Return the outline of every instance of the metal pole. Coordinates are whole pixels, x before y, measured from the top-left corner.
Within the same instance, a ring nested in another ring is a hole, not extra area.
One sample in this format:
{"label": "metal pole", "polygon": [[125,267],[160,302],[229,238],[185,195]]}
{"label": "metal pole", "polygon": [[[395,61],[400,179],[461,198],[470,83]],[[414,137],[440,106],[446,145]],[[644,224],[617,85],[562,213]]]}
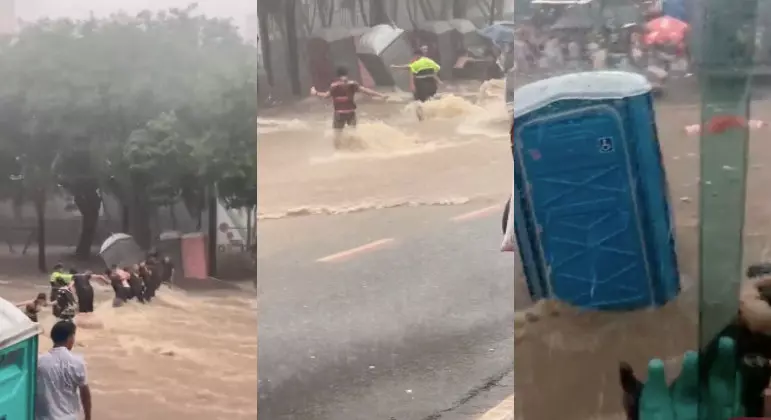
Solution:
{"label": "metal pole", "polygon": [[699,69],[702,95],[701,120],[700,203],[699,286],[699,341],[702,348],[710,343],[728,325],[734,320],[738,310],[739,287],[743,276],[743,235],[745,207],[748,142],[748,126],[732,126],[722,130],[710,130],[710,124],[725,118],[735,118],[747,122],[750,115],[751,68],[754,53],[755,25],[758,0],[738,0],[727,3],[721,0],[708,0],[706,5],[702,46],[710,51],[698,55],[704,61]]}

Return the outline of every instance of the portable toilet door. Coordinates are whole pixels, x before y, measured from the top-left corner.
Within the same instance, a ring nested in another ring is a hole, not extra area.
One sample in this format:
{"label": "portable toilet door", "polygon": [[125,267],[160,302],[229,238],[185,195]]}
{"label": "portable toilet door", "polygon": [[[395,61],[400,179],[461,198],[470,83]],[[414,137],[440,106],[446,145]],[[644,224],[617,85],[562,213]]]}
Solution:
{"label": "portable toilet door", "polygon": [[34,404],[35,398],[39,326],[33,322],[18,308],[6,300],[0,298],[0,419],[15,420],[34,420]]}
{"label": "portable toilet door", "polygon": [[[597,91],[587,92],[587,100],[574,101],[574,106],[554,106],[560,96],[558,89],[549,89],[549,79],[538,82],[534,90],[543,93],[553,91],[556,96],[541,95],[548,102],[541,107],[531,108],[532,114],[515,125],[515,145],[523,184],[523,190],[535,228],[542,266],[553,297],[583,308],[627,310],[653,305],[653,281],[646,255],[645,238],[636,195],[634,167],[629,150],[634,145],[627,142],[633,134],[626,132],[624,117],[609,101],[602,102],[600,75],[585,73],[587,81],[581,81],[581,74],[570,75],[570,80],[557,81],[558,88],[569,86],[597,86]],[[570,95],[572,100],[581,99],[576,95]]]}

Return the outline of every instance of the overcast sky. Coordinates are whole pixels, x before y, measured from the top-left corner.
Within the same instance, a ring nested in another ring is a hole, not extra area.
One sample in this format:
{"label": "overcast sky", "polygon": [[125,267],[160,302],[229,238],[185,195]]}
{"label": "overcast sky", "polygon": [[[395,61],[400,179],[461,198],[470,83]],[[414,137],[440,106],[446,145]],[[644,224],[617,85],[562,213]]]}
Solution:
{"label": "overcast sky", "polygon": [[[256,14],[256,0],[118,0],[15,0],[17,18],[25,21],[36,20],[43,17],[61,17],[86,18],[92,10],[96,16],[104,16],[121,10],[131,13],[135,13],[144,10],[159,10],[173,8],[182,8],[194,2],[198,4],[198,10],[207,15],[219,17],[231,17],[237,25],[242,26],[248,15]],[[1,2],[14,1],[12,0],[0,0]]]}

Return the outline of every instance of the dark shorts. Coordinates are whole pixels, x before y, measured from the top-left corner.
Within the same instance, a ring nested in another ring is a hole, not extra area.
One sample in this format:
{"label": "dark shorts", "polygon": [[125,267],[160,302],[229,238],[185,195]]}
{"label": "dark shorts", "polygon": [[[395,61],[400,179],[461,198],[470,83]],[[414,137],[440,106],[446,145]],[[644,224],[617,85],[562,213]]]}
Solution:
{"label": "dark shorts", "polygon": [[417,101],[424,102],[430,99],[437,93],[438,87],[437,81],[432,77],[426,77],[422,78],[414,78],[414,99]]}
{"label": "dark shorts", "polygon": [[333,116],[333,128],[339,130],[343,129],[346,125],[354,127],[357,125],[357,120],[356,113],[354,112],[343,113],[335,112]]}

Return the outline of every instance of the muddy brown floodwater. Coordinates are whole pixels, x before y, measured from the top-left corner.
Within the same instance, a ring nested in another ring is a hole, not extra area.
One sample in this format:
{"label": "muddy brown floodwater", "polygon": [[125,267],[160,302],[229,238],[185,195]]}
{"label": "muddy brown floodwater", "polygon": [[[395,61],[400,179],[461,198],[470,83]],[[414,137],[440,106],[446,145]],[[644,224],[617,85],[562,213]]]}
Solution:
{"label": "muddy brown floodwater", "polygon": [[[75,318],[79,327],[74,351],[83,355],[88,365],[89,382],[92,390],[94,418],[104,420],[134,419],[165,420],[255,419],[257,411],[257,331],[255,298],[224,296],[194,297],[180,291],[163,289],[152,303],[147,305],[132,303],[120,308],[112,308],[108,290],[98,290],[99,303],[92,315]],[[46,352],[51,346],[47,333],[54,321],[50,313],[40,319],[44,332],[40,339],[40,352]]]}

